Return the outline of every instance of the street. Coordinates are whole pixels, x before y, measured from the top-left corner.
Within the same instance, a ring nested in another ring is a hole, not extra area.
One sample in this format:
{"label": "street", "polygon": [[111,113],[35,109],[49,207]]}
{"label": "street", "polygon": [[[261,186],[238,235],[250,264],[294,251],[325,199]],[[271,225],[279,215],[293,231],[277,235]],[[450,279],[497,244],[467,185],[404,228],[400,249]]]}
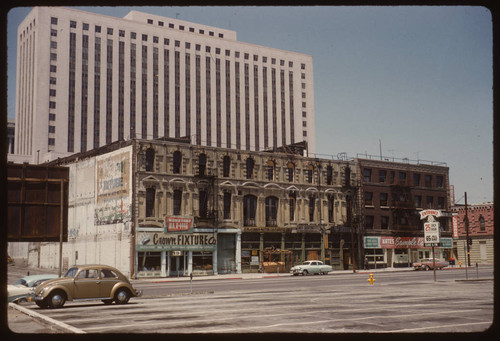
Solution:
{"label": "street", "polygon": [[40,309],[32,303],[22,307],[73,327],[73,332],[94,333],[163,333],[186,334],[249,333],[362,333],[366,332],[387,333],[478,332],[487,330],[493,321],[493,268],[489,267],[477,273],[469,271],[469,281],[465,281],[465,270],[443,270],[437,272],[437,281],[434,283],[432,271],[374,272],[374,285],[369,284],[367,273],[352,273],[332,274],[325,276],[283,276],[279,277],[214,280],[172,281],[165,280],[133,281],[134,286],[145,291],[142,298],[133,298],[126,306],[104,305],[100,301],[86,302],[68,302],[61,310]]}

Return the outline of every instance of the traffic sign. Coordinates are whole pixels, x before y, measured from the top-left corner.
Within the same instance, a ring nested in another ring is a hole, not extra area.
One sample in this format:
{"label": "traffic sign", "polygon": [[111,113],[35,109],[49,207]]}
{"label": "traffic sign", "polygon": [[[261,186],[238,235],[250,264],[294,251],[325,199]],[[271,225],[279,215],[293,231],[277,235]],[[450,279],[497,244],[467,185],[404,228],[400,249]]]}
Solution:
{"label": "traffic sign", "polygon": [[427,222],[425,223],[424,224],[424,241],[426,244],[429,243],[439,243],[440,241],[439,228],[439,222]]}

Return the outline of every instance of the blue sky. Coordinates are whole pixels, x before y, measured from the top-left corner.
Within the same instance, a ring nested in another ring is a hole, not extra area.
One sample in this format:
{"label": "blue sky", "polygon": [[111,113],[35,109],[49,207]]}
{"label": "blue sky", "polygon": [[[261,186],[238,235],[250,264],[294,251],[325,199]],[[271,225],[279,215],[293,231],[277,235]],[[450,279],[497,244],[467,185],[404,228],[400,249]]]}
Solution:
{"label": "blue sky", "polygon": [[[365,7],[361,6],[313,7],[134,7],[136,10],[228,29],[235,30],[240,41],[313,55],[317,153],[331,155],[344,152],[353,157],[359,154],[379,155],[380,146],[385,157],[404,158],[446,162],[450,170],[450,183],[455,186],[455,200],[463,204],[463,193],[467,192],[469,204],[493,200],[493,136],[492,19],[489,10],[483,7],[441,6]],[[31,8],[16,8],[8,12],[8,118],[15,117],[15,75],[17,26]],[[120,17],[128,13],[133,7],[77,7],[84,10]]]}

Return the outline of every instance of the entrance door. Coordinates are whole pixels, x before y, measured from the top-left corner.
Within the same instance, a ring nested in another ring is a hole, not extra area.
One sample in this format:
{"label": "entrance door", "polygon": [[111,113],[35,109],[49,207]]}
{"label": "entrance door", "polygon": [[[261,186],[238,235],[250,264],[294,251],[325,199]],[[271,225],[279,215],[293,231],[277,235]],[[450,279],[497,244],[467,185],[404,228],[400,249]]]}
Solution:
{"label": "entrance door", "polygon": [[343,264],[344,270],[349,270],[349,266],[351,262],[351,258],[350,251],[348,250],[343,250]]}
{"label": "entrance door", "polygon": [[217,239],[218,237],[217,246],[217,261],[218,273],[222,274],[225,273],[232,273],[236,272],[236,263],[235,259],[236,251],[236,234],[232,233],[219,233]]}
{"label": "entrance door", "polygon": [[185,273],[186,255],[184,252],[182,254],[173,256],[172,255],[168,256],[170,257],[170,276],[184,276]]}

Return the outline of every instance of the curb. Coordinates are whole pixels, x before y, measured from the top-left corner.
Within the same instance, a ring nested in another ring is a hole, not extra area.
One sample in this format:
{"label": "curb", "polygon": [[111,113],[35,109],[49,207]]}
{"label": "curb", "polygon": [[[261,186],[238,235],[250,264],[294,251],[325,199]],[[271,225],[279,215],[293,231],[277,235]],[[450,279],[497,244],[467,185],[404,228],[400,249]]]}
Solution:
{"label": "curb", "polygon": [[70,332],[78,334],[85,334],[86,332],[82,330],[69,325],[63,322],[58,321],[53,319],[49,317],[38,313],[30,309],[25,308],[13,303],[9,303],[9,307],[11,307],[29,316],[34,318],[56,326],[68,332]]}

